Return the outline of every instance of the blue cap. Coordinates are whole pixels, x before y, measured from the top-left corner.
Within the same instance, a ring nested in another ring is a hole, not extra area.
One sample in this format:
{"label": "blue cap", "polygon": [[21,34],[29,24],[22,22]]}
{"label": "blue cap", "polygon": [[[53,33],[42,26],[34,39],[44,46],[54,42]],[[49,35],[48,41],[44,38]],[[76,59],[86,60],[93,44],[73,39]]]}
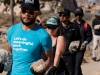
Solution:
{"label": "blue cap", "polygon": [[60,26],[60,19],[59,18],[55,16],[52,16],[48,18],[46,22],[45,26],[57,27]]}

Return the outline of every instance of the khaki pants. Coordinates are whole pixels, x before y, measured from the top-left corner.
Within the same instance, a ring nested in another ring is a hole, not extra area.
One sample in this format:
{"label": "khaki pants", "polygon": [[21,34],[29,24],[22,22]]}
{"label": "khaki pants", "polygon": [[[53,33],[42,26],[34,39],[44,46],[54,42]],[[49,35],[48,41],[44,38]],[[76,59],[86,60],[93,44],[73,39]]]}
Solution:
{"label": "khaki pants", "polygon": [[100,42],[100,36],[94,35],[93,36],[93,46],[92,57],[97,57],[95,58],[100,59],[100,52],[99,48]]}

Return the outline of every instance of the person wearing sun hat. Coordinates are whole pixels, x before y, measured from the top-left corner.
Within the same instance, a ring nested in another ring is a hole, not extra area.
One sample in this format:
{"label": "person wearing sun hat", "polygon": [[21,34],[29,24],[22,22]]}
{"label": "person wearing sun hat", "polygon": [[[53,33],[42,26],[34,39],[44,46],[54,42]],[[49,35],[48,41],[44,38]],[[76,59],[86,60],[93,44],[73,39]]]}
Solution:
{"label": "person wearing sun hat", "polygon": [[99,50],[100,36],[100,10],[97,10],[94,15],[95,15],[95,17],[92,21],[92,28],[94,32],[93,39],[93,45],[92,58],[93,61],[100,61],[100,55]]}
{"label": "person wearing sun hat", "polygon": [[45,71],[41,72],[42,73],[38,72],[40,73],[34,71],[34,73],[32,68],[32,72],[30,66],[35,62],[41,59],[41,54],[43,54],[44,58],[47,58],[44,60],[45,66],[45,70],[46,70],[50,67],[51,63],[50,60],[51,62],[52,50],[52,41],[50,36],[45,29],[40,26],[40,25],[35,22],[36,20],[37,15],[38,17],[38,12],[40,9],[40,5],[38,0],[23,0],[23,1],[20,7],[21,8],[20,19],[21,17],[21,22],[13,25],[12,26],[8,28],[7,33],[8,46],[8,50],[12,56],[12,66],[10,70],[7,74],[8,75],[36,75],[40,74],[44,75]]}
{"label": "person wearing sun hat", "polygon": [[58,17],[54,16],[50,16],[47,20],[45,26],[48,28],[46,29],[50,36],[51,36],[52,40],[53,56],[52,54],[52,65],[48,72],[47,71],[47,75],[55,75],[56,72],[56,75],[60,75],[59,72],[60,74],[59,69],[60,67],[60,69],[62,68],[58,65],[61,64],[62,64],[64,68],[65,64],[64,66],[65,62],[64,64],[61,57],[65,50],[66,46],[66,42],[64,36],[60,35],[60,30],[59,32],[60,24],[60,19]]}

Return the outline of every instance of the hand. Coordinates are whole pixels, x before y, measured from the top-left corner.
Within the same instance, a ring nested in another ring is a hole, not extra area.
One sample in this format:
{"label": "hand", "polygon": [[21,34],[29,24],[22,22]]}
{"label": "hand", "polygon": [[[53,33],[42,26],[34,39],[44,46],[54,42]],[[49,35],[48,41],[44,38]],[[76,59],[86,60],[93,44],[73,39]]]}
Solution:
{"label": "hand", "polygon": [[100,25],[96,25],[95,24],[94,29],[98,30],[96,29],[100,29]]}
{"label": "hand", "polygon": [[76,52],[78,48],[78,46],[70,46],[69,51],[72,53]]}
{"label": "hand", "polygon": [[43,73],[39,73],[35,71],[33,70],[35,69],[30,68],[31,73],[35,75],[45,75],[45,73],[46,71],[41,72]]}
{"label": "hand", "polygon": [[84,41],[81,45],[80,50],[84,50],[85,49],[87,44],[88,44],[88,41]]}
{"label": "hand", "polygon": [[79,46],[80,42],[81,41],[72,41],[69,46],[69,51],[72,53],[76,52]]}
{"label": "hand", "polygon": [[84,50],[86,46],[84,43],[82,43],[80,49],[80,50]]}
{"label": "hand", "polygon": [[52,66],[48,72],[48,75],[55,75],[57,68],[54,66]]}

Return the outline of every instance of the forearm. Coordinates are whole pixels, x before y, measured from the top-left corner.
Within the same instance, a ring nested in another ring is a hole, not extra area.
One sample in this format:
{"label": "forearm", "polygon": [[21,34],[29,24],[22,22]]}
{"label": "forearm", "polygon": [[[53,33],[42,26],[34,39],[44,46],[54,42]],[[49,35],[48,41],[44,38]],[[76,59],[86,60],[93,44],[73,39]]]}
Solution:
{"label": "forearm", "polygon": [[60,61],[61,55],[63,54],[59,53],[56,53],[55,56],[53,66],[57,67]]}
{"label": "forearm", "polygon": [[46,70],[48,70],[50,68],[51,64],[52,54],[52,50],[50,50],[44,53],[45,60]]}
{"label": "forearm", "polygon": [[46,68],[47,71],[50,67],[51,65],[51,59],[47,59],[45,62]]}
{"label": "forearm", "polygon": [[7,50],[11,55],[12,53],[12,49],[10,45],[8,43],[7,46]]}

